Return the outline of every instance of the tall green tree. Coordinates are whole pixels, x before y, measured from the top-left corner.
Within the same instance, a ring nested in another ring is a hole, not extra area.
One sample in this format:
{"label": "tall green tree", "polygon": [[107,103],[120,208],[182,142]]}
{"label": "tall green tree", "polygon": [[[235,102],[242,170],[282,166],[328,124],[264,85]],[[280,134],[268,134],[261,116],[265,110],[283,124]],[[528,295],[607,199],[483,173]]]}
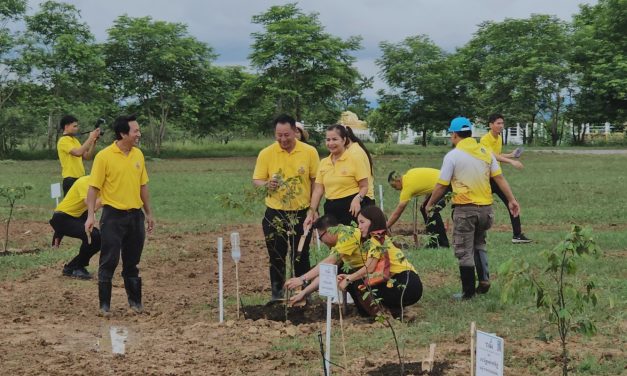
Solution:
{"label": "tall green tree", "polygon": [[[554,145],[560,140],[560,119],[565,109],[564,96],[570,84],[569,68],[567,58],[569,40],[568,25],[554,16],[542,15],[534,15],[527,19],[507,19],[501,22],[488,22],[482,23],[472,40],[458,52],[467,63],[464,75],[467,94],[476,98],[476,110],[484,119],[490,112],[500,112],[505,114],[512,123],[516,121],[534,123],[541,117],[549,119],[548,129],[551,135],[551,140]],[[533,132],[529,137],[533,139]]]}
{"label": "tall green tree", "polygon": [[21,76],[16,61],[16,50],[19,44],[17,33],[9,28],[8,24],[23,17],[26,7],[26,0],[12,0],[0,2],[0,115],[4,107],[15,92]]}
{"label": "tall green tree", "polygon": [[399,43],[381,42],[380,47],[383,55],[376,61],[386,82],[395,92],[390,93],[395,102],[404,101],[401,117],[403,121],[413,129],[422,132],[422,145],[426,147],[428,134],[434,130],[443,129],[454,113],[456,108],[456,96],[451,68],[447,62],[447,54],[430,40],[426,35],[411,36]]}
{"label": "tall green tree", "polygon": [[609,121],[620,127],[627,119],[627,0],[601,0],[595,5],[582,5],[579,14],[575,15],[573,22],[574,26],[574,34],[572,48],[570,57],[572,68],[576,75],[577,81],[572,94],[573,105],[569,114],[575,124],[587,123],[599,124]]}
{"label": "tall green tree", "polygon": [[148,141],[159,156],[166,131],[166,127],[171,117],[181,116],[180,110],[199,111],[192,94],[195,84],[202,81],[215,55],[210,47],[189,34],[185,24],[155,21],[150,17],[134,18],[124,15],[116,19],[113,26],[108,32],[108,39],[105,45],[106,62],[110,77],[110,85],[114,90],[118,101],[126,103],[132,108],[139,110],[149,118]]}
{"label": "tall green tree", "polygon": [[89,102],[104,95],[103,82],[104,63],[99,46],[95,45],[95,40],[87,25],[81,21],[78,9],[71,4],[47,1],[40,4],[39,12],[26,17],[27,33],[29,44],[23,55],[25,64],[31,68],[31,77],[34,83],[38,84],[41,91],[39,105],[47,109],[47,147],[52,148],[54,144],[58,120],[62,113],[73,109],[76,104]]}
{"label": "tall green tree", "polygon": [[272,6],[268,11],[252,17],[252,22],[263,27],[263,31],[253,33],[252,51],[249,57],[251,64],[259,73],[259,85],[275,102],[275,112],[288,112],[294,114],[298,120],[302,120],[305,109],[309,107],[328,107],[328,101],[333,98],[344,88],[350,87],[360,77],[353,64],[356,58],[349,53],[360,49],[361,37],[353,37],[343,40],[325,32],[316,13],[304,14],[295,3],[279,6]]}

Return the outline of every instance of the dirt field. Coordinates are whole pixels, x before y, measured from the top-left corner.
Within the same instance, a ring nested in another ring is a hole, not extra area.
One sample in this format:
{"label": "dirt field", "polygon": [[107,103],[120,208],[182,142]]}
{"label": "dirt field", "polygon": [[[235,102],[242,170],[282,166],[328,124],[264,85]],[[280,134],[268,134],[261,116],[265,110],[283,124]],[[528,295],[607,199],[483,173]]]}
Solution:
{"label": "dirt field", "polygon": [[[183,233],[172,236],[162,224],[161,230],[148,238],[146,252],[140,265],[144,286],[145,314],[136,315],[127,310],[126,296],[120,275],[115,276],[112,303],[112,316],[108,318],[97,316],[97,281],[78,281],[61,276],[62,263],[36,269],[13,281],[0,282],[0,366],[2,375],[286,375],[322,375],[320,354],[317,348],[317,332],[324,329],[323,321],[297,325],[277,321],[236,319],[233,305],[229,305],[226,323],[217,323],[217,269],[215,257],[215,238],[220,235],[227,239],[230,232],[237,229],[242,235],[242,249],[246,252],[240,264],[241,294],[269,296],[266,253],[260,226],[247,226],[226,229],[221,233]],[[374,374],[391,374],[389,363],[395,360],[395,351],[390,338],[380,351],[351,357],[346,365],[342,359],[333,359],[347,367],[343,372],[335,367],[335,373],[349,375]],[[437,345],[437,375],[468,375],[469,351],[466,337],[462,336]],[[31,239],[47,239],[51,236],[48,226],[39,223],[17,222],[12,226],[14,246],[27,248]],[[533,360],[539,353],[552,357],[557,355],[557,342],[546,344],[539,341],[508,344],[515,358]],[[367,333],[382,325],[352,316],[345,318],[343,325],[346,338],[356,333]],[[426,355],[427,349],[409,349],[405,352],[412,374],[422,374],[417,363]],[[112,354],[111,330],[115,333],[128,333],[124,355]],[[293,349],[283,345],[296,336],[312,339],[313,346]],[[225,278],[225,294],[232,299],[235,295],[234,278]],[[225,271],[227,275],[234,273],[234,265],[227,252],[225,256]],[[410,311],[416,320],[420,320],[422,308],[419,304]],[[507,375],[523,375],[526,371],[506,368]],[[615,352],[599,355],[608,357],[625,356],[618,347]],[[433,275],[423,279],[437,283],[443,276]],[[95,272],[97,260],[95,256],[89,269]],[[63,247],[77,244],[70,239],[66,239]],[[556,367],[545,374],[558,374]],[[334,330],[339,330],[339,321],[334,321]]]}

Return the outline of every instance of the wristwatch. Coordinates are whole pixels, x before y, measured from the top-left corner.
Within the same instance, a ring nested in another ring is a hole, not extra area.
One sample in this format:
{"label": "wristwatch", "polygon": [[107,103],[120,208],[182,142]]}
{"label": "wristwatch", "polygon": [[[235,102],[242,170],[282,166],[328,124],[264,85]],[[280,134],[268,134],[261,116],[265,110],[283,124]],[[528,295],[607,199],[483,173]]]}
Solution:
{"label": "wristwatch", "polygon": [[362,202],[364,198],[364,197],[359,194],[356,195],[356,196],[359,200],[359,202]]}
{"label": "wristwatch", "polygon": [[303,285],[302,286],[304,287],[308,285],[308,280],[303,276],[302,276],[298,278],[302,279],[301,280]]}

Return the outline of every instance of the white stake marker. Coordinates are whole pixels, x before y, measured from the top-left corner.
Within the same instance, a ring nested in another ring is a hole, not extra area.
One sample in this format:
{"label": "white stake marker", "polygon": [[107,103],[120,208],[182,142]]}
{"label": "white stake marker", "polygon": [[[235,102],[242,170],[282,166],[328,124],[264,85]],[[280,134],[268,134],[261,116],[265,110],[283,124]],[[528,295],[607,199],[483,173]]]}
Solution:
{"label": "white stake marker", "polygon": [[383,186],[381,185],[379,185],[379,194],[380,208],[383,212],[384,208],[383,193]]}
{"label": "white stake marker", "polygon": [[235,232],[231,234],[231,254],[232,258],[235,263],[236,283],[236,291],[237,317],[239,320],[240,314],[240,309],[239,286],[239,279],[238,264],[241,258],[240,242],[239,233]]}
{"label": "white stake marker", "polygon": [[224,322],[224,317],[223,294],[223,238],[219,236],[218,241],[218,259],[219,281],[219,322],[222,323]]}
{"label": "white stake marker", "polygon": [[56,201],[56,205],[57,207],[59,203],[59,199],[61,196],[61,187],[60,183],[55,183],[51,184],[51,198],[55,199]]}

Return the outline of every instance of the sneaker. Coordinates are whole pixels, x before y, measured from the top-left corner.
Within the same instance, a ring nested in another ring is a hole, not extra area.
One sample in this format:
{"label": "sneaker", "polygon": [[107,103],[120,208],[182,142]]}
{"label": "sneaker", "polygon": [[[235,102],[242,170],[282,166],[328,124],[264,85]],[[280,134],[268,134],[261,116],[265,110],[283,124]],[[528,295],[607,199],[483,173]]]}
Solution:
{"label": "sneaker", "polygon": [[512,243],[517,244],[521,244],[530,243],[534,241],[528,238],[523,234],[521,233],[520,235],[514,236],[513,235],[512,242]]}

